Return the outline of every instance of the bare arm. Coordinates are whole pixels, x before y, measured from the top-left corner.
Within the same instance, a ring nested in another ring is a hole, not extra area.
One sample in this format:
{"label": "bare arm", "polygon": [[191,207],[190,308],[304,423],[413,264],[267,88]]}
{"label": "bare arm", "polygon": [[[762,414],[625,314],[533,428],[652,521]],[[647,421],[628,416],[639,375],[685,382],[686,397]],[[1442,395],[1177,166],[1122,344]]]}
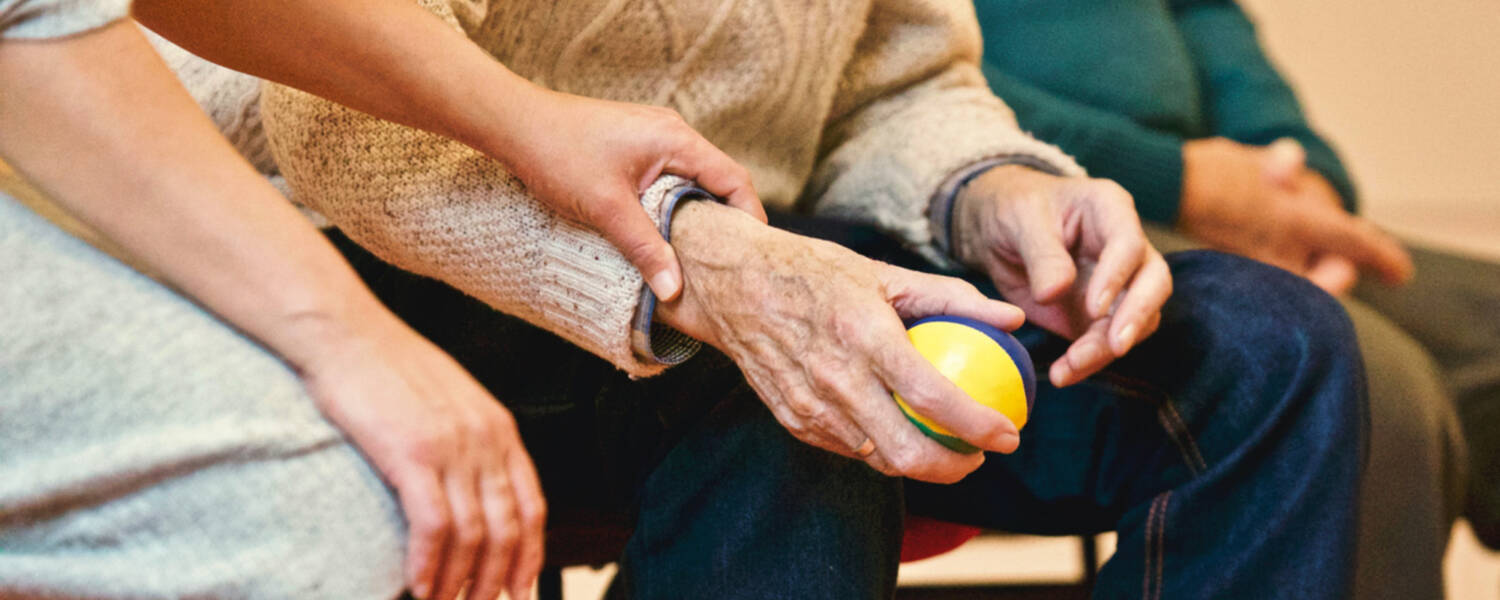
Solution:
{"label": "bare arm", "polygon": [[476,47],[464,35],[413,2],[397,0],[334,0],[326,2],[304,2],[297,0],[237,1],[191,0],[136,0],[132,15],[152,30],[210,61],[318,95],[381,118],[457,139],[505,162],[508,147],[525,140],[511,128],[494,125],[519,123],[539,89]]}
{"label": "bare arm", "polygon": [[341,319],[371,312],[373,300],[329,244],[226,144],[138,34],[119,24],[75,38],[51,41],[5,42],[0,53],[0,75],[8,91],[0,100],[0,152],[21,173],[79,218],[105,235],[170,282],[271,347],[290,350],[297,345],[283,338],[289,322],[315,313]]}
{"label": "bare arm", "polygon": [[[122,22],[61,41],[0,41],[0,156],[75,216],[101,232],[165,280],[286,359],[301,374],[320,409],[341,427],[398,491],[412,528],[407,580],[420,595],[452,589],[471,577],[478,588],[526,590],[540,566],[543,504],[534,473],[508,413],[451,360],[381,307],[331,245],[223,140],[132,25]],[[520,546],[492,545],[481,561],[475,547],[463,545],[479,522],[479,538],[505,539],[520,530]],[[474,481],[486,482],[484,495],[474,488]]]}
{"label": "bare arm", "polygon": [[681,275],[672,252],[638,204],[638,196],[662,174],[679,175],[765,220],[747,172],[667,110],[553,93],[518,76],[466,38],[457,28],[459,17],[449,14],[446,23],[415,2],[396,0],[138,0],[133,9],[138,20],[179,45],[214,62],[320,96],[374,116],[455,139],[496,160],[527,184],[538,199],[560,214],[598,230],[639,269],[658,296],[672,298],[680,288]]}

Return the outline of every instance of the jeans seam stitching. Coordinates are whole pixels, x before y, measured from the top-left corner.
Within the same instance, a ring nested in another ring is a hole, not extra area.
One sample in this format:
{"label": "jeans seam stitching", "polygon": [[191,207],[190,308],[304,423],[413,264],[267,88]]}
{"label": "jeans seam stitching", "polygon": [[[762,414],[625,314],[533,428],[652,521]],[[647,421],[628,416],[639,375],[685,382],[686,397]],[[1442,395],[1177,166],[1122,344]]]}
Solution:
{"label": "jeans seam stitching", "polygon": [[1155,576],[1156,588],[1153,597],[1159,599],[1162,594],[1164,586],[1164,549],[1168,507],[1172,491],[1168,489],[1161,497],[1161,510],[1157,520],[1157,534],[1155,538],[1155,550],[1156,554],[1155,565],[1156,569]]}
{"label": "jeans seam stitching", "polygon": [[1207,465],[1194,438],[1172,402],[1171,395],[1164,392],[1147,382],[1114,373],[1102,373],[1119,391],[1151,402],[1156,405],[1158,421],[1166,432],[1167,436],[1177,448],[1182,459],[1195,476],[1207,471]]}
{"label": "jeans seam stitching", "polygon": [[1145,533],[1144,537],[1145,549],[1143,556],[1143,579],[1142,600],[1150,600],[1152,588],[1152,563],[1154,558],[1153,545],[1153,536],[1162,496],[1158,495],[1152,501],[1145,526]]}
{"label": "jeans seam stitching", "polygon": [[1191,460],[1195,460],[1196,474],[1207,470],[1206,461],[1203,457],[1195,439],[1176,409],[1169,395],[1164,395],[1164,400],[1159,408],[1159,412],[1165,412],[1176,425],[1186,445],[1185,452],[1191,452]]}

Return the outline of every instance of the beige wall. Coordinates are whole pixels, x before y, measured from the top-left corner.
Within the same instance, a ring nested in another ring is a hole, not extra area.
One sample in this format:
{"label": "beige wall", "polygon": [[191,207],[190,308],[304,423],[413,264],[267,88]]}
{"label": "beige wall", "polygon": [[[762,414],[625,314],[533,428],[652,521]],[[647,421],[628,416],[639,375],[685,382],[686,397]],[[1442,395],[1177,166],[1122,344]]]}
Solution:
{"label": "beige wall", "polygon": [[1261,36],[1276,61],[1300,91],[1313,122],[1336,142],[1365,194],[1365,212],[1382,225],[1427,242],[1468,248],[1500,259],[1500,0],[1241,0],[1259,22]]}

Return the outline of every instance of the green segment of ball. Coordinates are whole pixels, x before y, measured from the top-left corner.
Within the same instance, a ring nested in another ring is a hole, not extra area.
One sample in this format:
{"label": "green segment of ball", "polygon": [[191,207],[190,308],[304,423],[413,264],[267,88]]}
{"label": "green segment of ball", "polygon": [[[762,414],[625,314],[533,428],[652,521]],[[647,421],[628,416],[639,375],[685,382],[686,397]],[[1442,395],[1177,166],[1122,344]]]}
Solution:
{"label": "green segment of ball", "polygon": [[[1014,336],[987,324],[963,317],[949,316],[936,316],[920,319],[908,327],[908,337],[919,353],[974,400],[1007,416],[1019,430],[1025,425],[1034,402],[1035,390],[1035,373],[1029,354]],[[908,419],[922,432],[952,450],[965,453],[979,452],[978,448],[955,436],[951,432],[915,411],[896,394],[895,400]]]}

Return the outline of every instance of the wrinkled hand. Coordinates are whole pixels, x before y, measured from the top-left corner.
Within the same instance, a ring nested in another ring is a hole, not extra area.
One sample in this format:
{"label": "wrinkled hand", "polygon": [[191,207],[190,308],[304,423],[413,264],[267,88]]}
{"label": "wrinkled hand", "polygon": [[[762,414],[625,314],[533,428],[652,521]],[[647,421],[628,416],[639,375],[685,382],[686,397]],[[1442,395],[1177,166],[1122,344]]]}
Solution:
{"label": "wrinkled hand", "polygon": [[1222,138],[1189,141],[1183,148],[1184,169],[1183,192],[1178,228],[1186,234],[1215,248],[1265,262],[1303,276],[1334,295],[1344,293],[1356,283],[1359,269],[1372,271],[1388,284],[1397,284],[1412,276],[1412,260],[1399,243],[1366,220],[1344,212],[1337,192],[1320,175],[1304,166],[1305,152],[1291,139],[1282,140],[1265,148],[1245,145]]}
{"label": "wrinkled hand", "polygon": [[516,145],[498,151],[506,163],[539,199],[563,216],[596,229],[639,269],[655,294],[664,299],[675,298],[681,288],[682,274],[674,252],[642,209],[639,195],[664,173],[684,177],[764,222],[766,218],[747,171],[693,130],[676,112],[666,108],[601,100],[536,88]]}
{"label": "wrinkled hand", "polygon": [[981,449],[1011,453],[1020,441],[1015,426],[1000,413],[974,402],[923,358],[909,342],[901,319],[944,314],[967,316],[1009,330],[1019,326],[1024,317],[1015,307],[985,298],[973,286],[961,280],[913,272],[872,261],[839,246],[767,227],[736,211],[705,202],[694,202],[680,209],[673,221],[673,239],[688,277],[685,294],[678,301],[661,305],[663,321],[720,349],[733,359],[782,425],[806,443],[864,461],[885,474],[936,482],[955,482],[982,464],[982,453],[958,454],[931,440],[910,424],[890,396],[894,390],[914,409]]}
{"label": "wrinkled hand", "polygon": [[1152,333],[1160,323],[1160,310],[1172,291],[1171,274],[1162,256],[1147,242],[1129,194],[1115,183],[1106,180],[1056,177],[1021,165],[992,168],[969,183],[960,193],[954,211],[954,256],[965,264],[988,274],[1004,297],[1024,309],[1029,319],[1045,329],[1074,340],[1065,355],[1053,363],[1048,376],[1059,387],[1074,383],[1098,371]]}
{"label": "wrinkled hand", "polygon": [[317,341],[297,346],[323,349],[292,360],[322,412],[347,434],[396,491],[410,528],[404,579],[418,598],[452,600],[468,584],[467,599],[496,599],[504,588],[515,599],[526,598],[542,566],[546,507],[532,462],[521,442],[513,417],[453,360],[397,321],[379,329],[364,327],[357,331],[313,322]]}

